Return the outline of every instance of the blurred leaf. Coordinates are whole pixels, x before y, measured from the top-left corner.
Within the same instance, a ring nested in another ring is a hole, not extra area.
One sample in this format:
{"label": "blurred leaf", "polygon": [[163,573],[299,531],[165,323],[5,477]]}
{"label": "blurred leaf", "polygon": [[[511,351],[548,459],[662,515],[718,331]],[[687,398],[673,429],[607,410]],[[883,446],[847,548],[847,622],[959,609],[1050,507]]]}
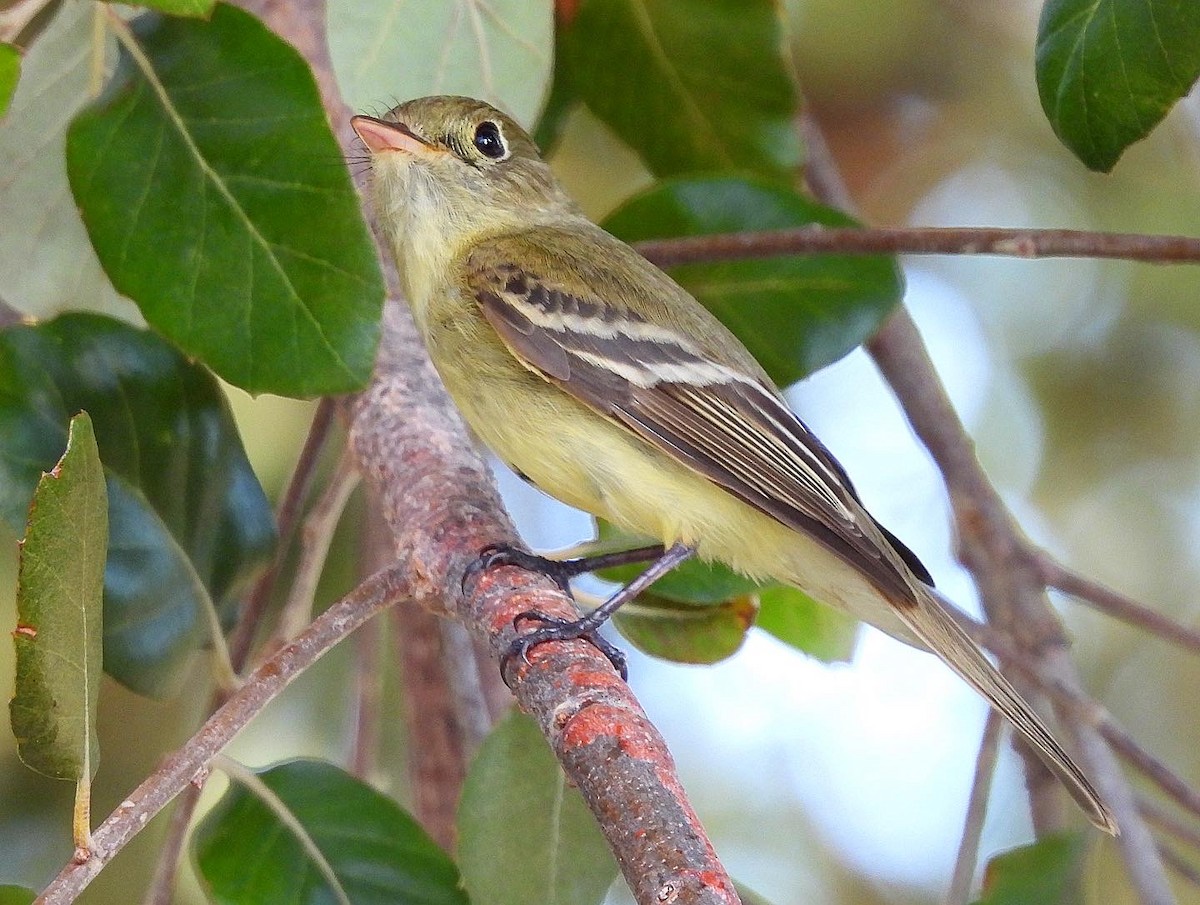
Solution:
{"label": "blurred leaf", "polygon": [[20,81],[7,116],[0,123],[0,160],[4,160],[4,175],[0,182],[0,205],[5,225],[0,250],[0,300],[26,313],[45,318],[66,309],[102,310],[126,317],[139,317],[131,304],[119,297],[101,268],[81,220],[67,180],[64,152],[67,124],[87,99],[90,74],[93,3],[61,3],[57,12],[24,57]]}
{"label": "blurred leaf", "polygon": [[231,382],[250,391],[306,396],[354,390],[368,379],[377,342],[383,290],[377,259],[337,145],[329,129],[311,71],[300,55],[247,12],[218,3],[209,22],[145,14],[128,25],[135,52],[123,46],[118,69],[103,98],[76,117],[68,133],[67,155],[71,184],[99,257],[116,287],[136,301],[151,324]]}
{"label": "blurred leaf", "polygon": [[742,905],[772,905],[770,900],[748,887],[736,881],[735,880],[734,885]]}
{"label": "blurred leaf", "polygon": [[[817,255],[722,263],[691,264],[669,268],[671,276],[716,314],[740,338],[778,384],[784,387],[844,356],[870,336],[893,309],[903,294],[902,276],[893,257]],[[669,180],[634,198],[605,221],[605,227],[626,241],[796,227],[814,223],[832,226],[854,226],[853,220],[782,187],[732,177]]]}
{"label": "blurred leaf", "polygon": [[651,170],[659,176],[706,170],[743,170],[790,182],[802,156],[793,121],[797,111],[797,97],[783,60],[777,4],[769,0],[584,0],[570,26],[563,31],[561,66],[565,66],[574,89],[591,110],[642,156]]}
{"label": "blurred leaf", "polygon": [[31,890],[21,887],[13,885],[0,885],[0,905],[30,905],[36,898],[36,893]]}
{"label": "blurred leaf", "polygon": [[577,790],[570,786],[537,726],[527,717],[514,711],[494,727],[477,754],[464,784],[458,815],[460,868],[472,905],[585,905],[603,902],[618,869],[595,821]]}
{"label": "blurred leaf", "polygon": [[850,659],[856,643],[858,624],[856,620],[830,606],[819,603],[800,590],[787,586],[778,586],[765,589],[758,595],[759,607],[756,625],[785,643],[826,663],[846,661]]}
{"label": "blurred leaf", "polygon": [[215,0],[139,0],[137,5],[175,16],[208,17],[214,8]]}
{"label": "blurred leaf", "polygon": [[339,901],[338,887],[354,905],[405,903],[409,905],[466,905],[457,870],[448,855],[395,802],[331,764],[313,760],[296,760],[272,767],[256,774],[266,789],[250,789],[233,780],[225,795],[200,823],[193,836],[192,852],[210,898],[221,905],[282,905]]}
{"label": "blurred leaf", "polygon": [[528,128],[535,122],[550,87],[553,65],[553,3],[549,0],[468,0],[452,3],[439,0],[331,0],[327,5],[328,42],[335,74],[345,102],[357,111],[375,111],[415,97],[436,94],[454,94],[478,97],[499,106]]}
{"label": "blurred leaf", "polygon": [[105,579],[104,661],[106,672],[136,691],[161,697],[176,691],[197,649],[211,638],[204,608],[214,605],[228,615],[244,587],[267,561],[275,541],[273,516],[244,452],[225,397],[213,377],[152,334],[97,315],[75,313],[35,327],[17,326],[0,333],[0,515],[19,532],[40,471],[52,466],[65,442],[68,419],[80,408],[92,416],[108,484],[110,547]]}
{"label": "blurred leaf", "polygon": [[1056,134],[1090,169],[1108,172],[1129,145],[1148,135],[1178,100],[1187,94],[1200,74],[1200,4],[1175,0],[1046,0],[1039,23],[1036,54],[1036,75],[1043,108]]}
{"label": "blurred leaf", "polygon": [[983,896],[974,905],[1082,905],[1083,898],[1079,881],[1087,848],[1086,837],[1081,834],[1062,834],[1047,837],[1034,844],[1017,848],[991,859],[986,869],[983,885]]}
{"label": "blurred leaf", "polygon": [[554,150],[565,128],[570,115],[581,102],[568,76],[566,66],[561,64],[564,55],[562,49],[562,31],[556,28],[555,58],[561,63],[554,67],[548,95],[544,106],[538,118],[536,127],[531,134],[542,155],[547,156]]}
{"label": "blurred leaf", "polygon": [[10,44],[0,43],[0,118],[7,113],[17,86],[20,74],[21,56],[17,48]]}
{"label": "blurred leaf", "polygon": [[[752,593],[763,586],[719,563],[709,563],[693,558],[674,568],[651,586],[654,598],[694,605],[721,604],[734,598]],[[653,540],[628,534],[602,519],[596,519],[597,537],[604,542],[605,549],[622,550],[632,549],[654,543]],[[604,580],[622,585],[627,584],[643,572],[648,564],[633,564],[597,570],[595,574]]]}
{"label": "blurred leaf", "polygon": [[693,664],[712,664],[732,656],[742,645],[747,631],[754,622],[757,609],[753,595],[739,596],[719,603],[701,606],[677,602],[651,593],[643,593],[634,601],[621,608],[613,618],[614,625],[629,642],[644,653],[674,662]]}
{"label": "blurred leaf", "polygon": [[88,783],[98,767],[99,753],[96,719],[102,664],[102,593],[108,533],[105,481],[91,421],[84,411],[71,418],[65,452],[51,471],[41,476],[29,510],[28,526],[21,546],[17,598],[17,628],[13,635],[17,658],[15,692],[10,704],[11,721],[22,761],[33,770],[52,778]]}

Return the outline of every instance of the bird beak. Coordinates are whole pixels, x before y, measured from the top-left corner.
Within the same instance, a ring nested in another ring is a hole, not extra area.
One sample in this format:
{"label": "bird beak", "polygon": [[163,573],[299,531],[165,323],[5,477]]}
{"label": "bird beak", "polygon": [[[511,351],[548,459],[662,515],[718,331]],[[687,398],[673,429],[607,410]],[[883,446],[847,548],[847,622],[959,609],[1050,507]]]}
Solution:
{"label": "bird beak", "polygon": [[386,151],[402,151],[413,155],[426,156],[440,152],[434,146],[416,134],[404,124],[385,121],[371,116],[358,115],[351,118],[351,126],[370,151],[374,154]]}

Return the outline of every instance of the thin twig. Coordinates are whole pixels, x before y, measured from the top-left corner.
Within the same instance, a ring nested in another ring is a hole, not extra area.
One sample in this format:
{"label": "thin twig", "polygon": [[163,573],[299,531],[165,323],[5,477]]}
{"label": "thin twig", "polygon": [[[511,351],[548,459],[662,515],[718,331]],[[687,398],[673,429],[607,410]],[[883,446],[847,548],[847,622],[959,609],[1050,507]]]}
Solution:
{"label": "thin twig", "polygon": [[351,495],[360,482],[350,450],[345,448],[324,489],[305,517],[301,533],[299,560],[285,604],[282,608],[272,638],[264,647],[269,650],[295,636],[311,621],[314,598],[335,532]]}
{"label": "thin twig", "polygon": [[[1045,586],[1024,554],[1028,543],[977,460],[973,444],[946,393],[910,315],[903,308],[894,314],[866,347],[897,397],[912,427],[935,460],[949,491],[959,531],[962,560],[975,579],[988,617],[1028,650],[1035,651],[1045,675],[1072,694],[1083,698],[1082,686],[1066,646],[1066,639],[1046,597]],[[1097,732],[1069,711],[1062,714],[1063,727],[1073,739],[1082,762],[1121,827],[1117,841],[1132,884],[1143,903],[1161,905],[1175,901],[1153,838],[1136,805],[1133,793],[1109,747]],[[809,181],[832,202],[848,210],[849,195],[824,142],[810,142]],[[1035,819],[1045,820],[1046,802],[1037,800],[1042,794],[1045,768],[1021,745]],[[1037,688],[1020,682],[1017,687],[1028,696]],[[811,119],[809,132],[820,133]]]}
{"label": "thin twig", "polygon": [[376,768],[380,742],[383,671],[382,669],[380,623],[372,623],[354,635],[354,695],[355,707],[351,749],[348,759],[350,772],[358,778],[369,781]]}
{"label": "thin twig", "polygon": [[1144,797],[1139,799],[1139,807],[1148,820],[1165,831],[1171,833],[1181,840],[1196,848],[1200,848],[1200,829],[1194,825],[1186,822],[1157,802]]}
{"label": "thin twig", "polygon": [[[958,621],[976,641],[994,653],[1006,664],[1035,682],[1045,695],[1052,700],[1057,711],[1072,725],[1089,728],[1100,733],[1116,753],[1143,773],[1177,804],[1200,817],[1200,792],[1164,763],[1146,750],[1097,702],[1054,674],[1041,658],[1036,658],[1016,645],[1007,635],[991,625],[977,622],[959,611],[954,611]],[[1135,801],[1140,813],[1146,813],[1145,802]]]}
{"label": "thin twig", "polygon": [[1200,886],[1200,871],[1189,861],[1172,848],[1161,841],[1158,845],[1158,851],[1165,863],[1185,880],[1193,885]]}
{"label": "thin twig", "polygon": [[[331,400],[325,399],[318,404],[297,462],[276,510],[278,542],[273,562],[259,577],[240,610],[228,642],[230,662],[238,673],[244,668],[260,620],[273,594],[277,578],[299,516],[317,470],[320,454],[328,437],[335,408]],[[169,828],[159,853],[155,871],[142,905],[167,905],[172,901],[176,875],[190,824],[199,800],[199,788],[189,788],[176,802],[171,816]],[[219,688],[212,697],[206,712],[211,713],[225,700],[226,692]]]}
{"label": "thin twig", "polygon": [[328,438],[336,405],[331,399],[322,399],[316,409],[306,438],[276,513],[276,522],[279,539],[274,560],[268,569],[259,577],[241,610],[237,623],[230,636],[231,657],[236,668],[241,670],[247,662],[262,615],[271,600],[279,573],[301,513],[316,475],[321,453]]}
{"label": "thin twig", "polygon": [[954,869],[945,899],[946,905],[966,905],[969,899],[979,857],[980,844],[1003,731],[1003,720],[995,710],[989,709],[981,738],[975,766],[971,792]]}
{"label": "thin twig", "polygon": [[1163,264],[1200,264],[1200,239],[1186,236],[1129,234],[1059,229],[970,227],[833,227],[811,225],[797,228],[642,241],[635,246],[648,259],[662,267],[699,263],[723,262],[811,254],[864,255],[893,254],[926,255],[993,255],[1025,258],[1082,257],[1094,259],[1116,259]]}
{"label": "thin twig", "polygon": [[157,856],[155,870],[142,901],[142,905],[170,905],[175,899],[174,892],[183,849],[186,842],[188,831],[202,792],[202,782],[188,785],[178,797],[171,814],[167,832]]}
{"label": "thin twig", "polygon": [[216,711],[183,746],[164,760],[94,831],[92,849],[86,861],[68,863],[37,898],[36,905],[64,905],[73,901],[108,862],[190,783],[203,781],[210,759],[222,750],[262,709],[327,651],[379,611],[410,596],[408,576],[400,570],[392,569],[374,575],[321,614],[308,629],[252,673],[244,684]]}
{"label": "thin twig", "polygon": [[1171,643],[1195,652],[1200,652],[1200,630],[1187,626],[1144,605],[1098,582],[1072,571],[1044,551],[1032,550],[1031,555],[1044,582],[1081,602],[1124,622],[1137,626]]}
{"label": "thin twig", "polygon": [[1117,753],[1160,788],[1175,802],[1200,818],[1200,793],[1162,761],[1145,750],[1121,727],[1111,720],[1107,720],[1099,726],[1100,732]]}

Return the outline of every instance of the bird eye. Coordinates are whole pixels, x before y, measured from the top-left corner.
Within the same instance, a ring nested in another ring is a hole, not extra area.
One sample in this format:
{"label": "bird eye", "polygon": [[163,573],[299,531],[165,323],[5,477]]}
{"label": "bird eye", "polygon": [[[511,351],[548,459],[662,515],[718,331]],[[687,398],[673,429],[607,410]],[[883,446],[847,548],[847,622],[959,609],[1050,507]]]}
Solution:
{"label": "bird eye", "polygon": [[480,153],[489,158],[495,160],[503,158],[507,153],[507,149],[499,127],[496,123],[489,120],[482,122],[476,127],[473,140],[474,146]]}

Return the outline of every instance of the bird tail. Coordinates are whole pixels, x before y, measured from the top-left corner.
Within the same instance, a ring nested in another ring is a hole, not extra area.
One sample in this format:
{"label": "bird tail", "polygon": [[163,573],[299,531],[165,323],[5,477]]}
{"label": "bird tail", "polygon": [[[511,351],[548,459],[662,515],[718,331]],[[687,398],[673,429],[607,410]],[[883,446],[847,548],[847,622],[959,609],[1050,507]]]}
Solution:
{"label": "bird tail", "polygon": [[917,637],[989,701],[996,710],[1008,720],[1064,785],[1094,825],[1113,835],[1120,833],[1116,821],[1085,774],[1063,748],[1043,720],[990,661],[956,621],[944,605],[925,588],[920,588],[916,606],[896,607],[896,613]]}

